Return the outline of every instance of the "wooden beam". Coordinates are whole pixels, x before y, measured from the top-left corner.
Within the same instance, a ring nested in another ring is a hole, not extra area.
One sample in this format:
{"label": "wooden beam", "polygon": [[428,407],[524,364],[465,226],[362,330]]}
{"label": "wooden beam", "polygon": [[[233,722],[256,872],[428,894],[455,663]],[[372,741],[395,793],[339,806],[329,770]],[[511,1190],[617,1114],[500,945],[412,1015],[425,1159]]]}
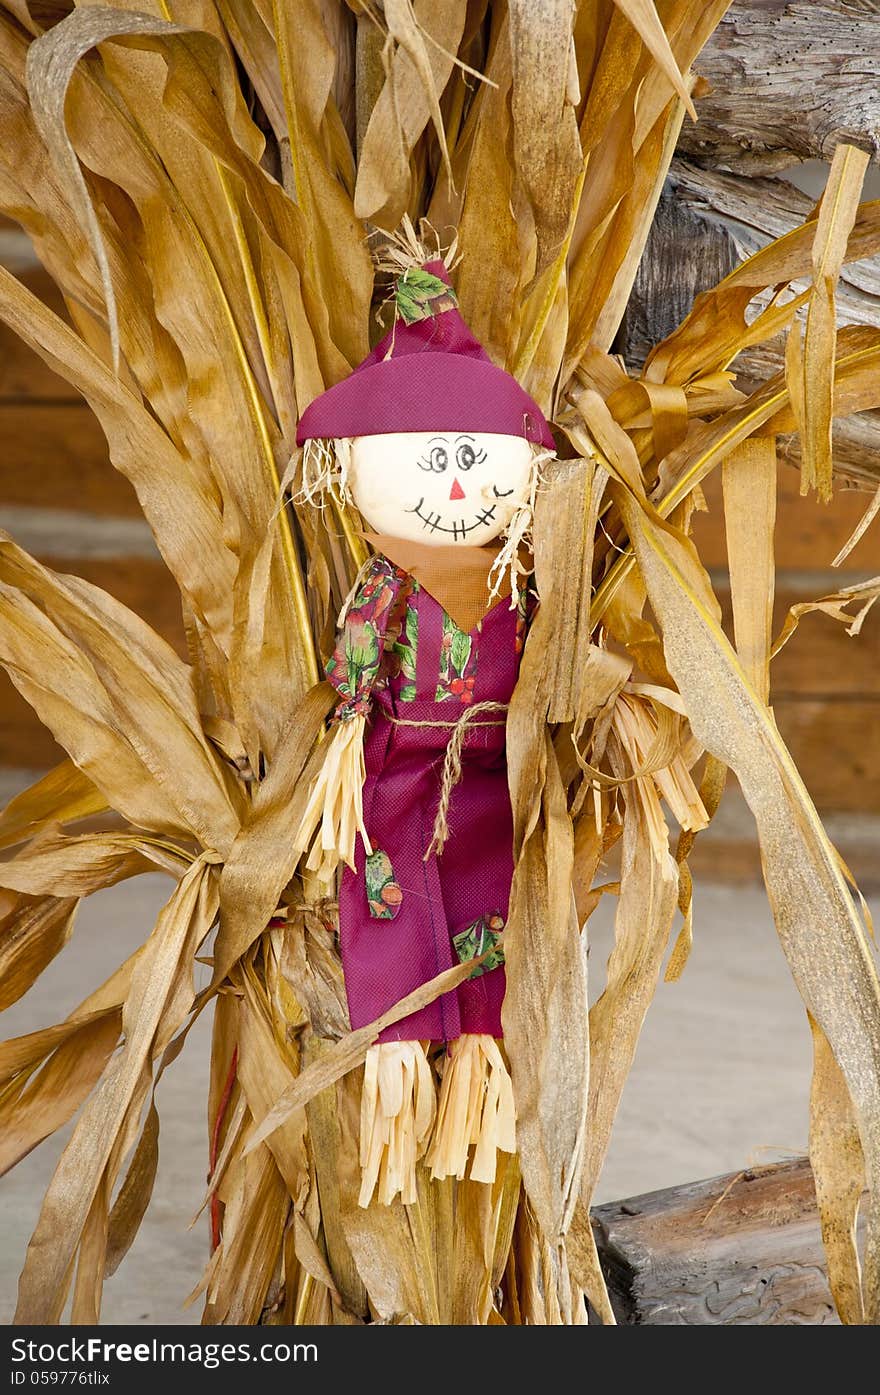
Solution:
{"label": "wooden beam", "polygon": [[877,157],[880,150],[880,13],[875,5],[858,0],[751,0],[732,4],[693,66],[709,83],[709,91],[696,101],[698,123],[684,123],[678,149],[707,165],[752,175],[771,173],[808,159],[830,160],[837,143],[856,143]]}
{"label": "wooden beam", "polygon": [[0,401],[0,499],[4,505],[42,507],[132,518],[143,516],[133,486],[110,463],[107,442],[99,422],[85,402],[44,403],[26,400],[13,403]]}
{"label": "wooden beam", "polygon": [[[799,574],[821,572],[823,577],[810,585],[813,597],[852,583],[859,575],[876,574],[880,567],[880,517],[876,520],[838,569],[831,569],[831,562],[854,531],[870,502],[863,491],[847,487],[843,480],[836,488],[832,501],[826,505],[819,502],[814,495],[801,496],[799,476],[793,469],[779,469],[777,493],[776,564],[781,573],[794,572]],[[704,481],[703,490],[709,511],[694,513],[690,527],[703,564],[713,573],[727,567],[727,555],[720,470],[714,470]],[[779,586],[793,585],[793,579],[780,575]]]}
{"label": "wooden beam", "polygon": [[593,1212],[598,1248],[618,1320],[624,1324],[667,1325],[832,1325],[838,1323],[827,1282],[811,1170],[805,1158],[655,1192],[598,1208]]}
{"label": "wooden beam", "polygon": [[[56,373],[5,324],[0,323],[0,401],[35,399],[48,401],[81,402],[81,397],[72,386]],[[13,256],[7,241],[6,247],[0,242],[0,264],[8,265],[22,283],[62,318],[68,319],[63,297],[55,283],[43,267],[33,260],[27,260],[23,250],[19,256]]]}

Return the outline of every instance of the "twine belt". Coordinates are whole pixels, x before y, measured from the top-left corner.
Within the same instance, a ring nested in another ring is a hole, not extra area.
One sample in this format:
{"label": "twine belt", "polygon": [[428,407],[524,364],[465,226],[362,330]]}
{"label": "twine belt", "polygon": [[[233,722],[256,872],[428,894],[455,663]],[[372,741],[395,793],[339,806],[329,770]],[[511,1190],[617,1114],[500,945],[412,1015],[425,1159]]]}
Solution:
{"label": "twine belt", "polygon": [[[452,792],[462,777],[462,757],[464,741],[468,728],[478,714],[490,712],[507,712],[509,704],[495,701],[485,701],[466,708],[456,721],[430,720],[413,720],[387,716],[387,720],[393,725],[416,728],[449,728],[451,732],[444,759],[441,780],[441,792],[431,840],[422,860],[427,861],[432,854],[441,855],[449,835],[448,820],[449,806]],[[478,726],[505,726],[506,720],[478,722]]]}

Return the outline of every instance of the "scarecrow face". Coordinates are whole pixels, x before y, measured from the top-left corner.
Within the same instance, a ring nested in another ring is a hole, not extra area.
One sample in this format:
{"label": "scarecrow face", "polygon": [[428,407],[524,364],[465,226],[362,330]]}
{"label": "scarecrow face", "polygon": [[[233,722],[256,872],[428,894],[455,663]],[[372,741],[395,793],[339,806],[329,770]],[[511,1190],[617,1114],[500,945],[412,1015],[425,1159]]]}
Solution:
{"label": "scarecrow face", "polygon": [[352,440],[349,481],[354,502],[371,529],[386,536],[438,545],[484,545],[499,536],[528,496],[533,449],[523,437],[488,433],[438,432],[432,433],[398,433],[359,437]]}

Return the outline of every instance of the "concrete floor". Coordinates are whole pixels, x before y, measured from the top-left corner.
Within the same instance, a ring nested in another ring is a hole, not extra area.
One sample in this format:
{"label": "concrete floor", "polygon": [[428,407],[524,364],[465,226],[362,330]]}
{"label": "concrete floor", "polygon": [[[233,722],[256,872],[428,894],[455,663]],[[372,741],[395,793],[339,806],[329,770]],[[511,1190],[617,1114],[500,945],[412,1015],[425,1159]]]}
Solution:
{"label": "concrete floor", "polygon": [[[806,1149],[810,1048],[805,1018],[775,936],[763,891],[748,887],[697,886],[694,949],[684,976],[677,984],[662,985],[643,1032],[638,1056],[624,1096],[598,1198],[607,1201],[728,1171]],[[202,1197],[206,1172],[205,1108],[210,1026],[208,1019],[194,1027],[182,1057],[167,1071],[158,1092],[162,1126],[160,1173],[150,1210],[127,1260],[106,1287],[103,1320],[110,1323],[186,1323],[199,1321],[200,1303],[185,1311],[180,1305],[199,1277],[207,1255],[205,1217],[192,1229],[186,1228]],[[83,905],[74,938],[29,996],[2,1015],[0,1033],[5,1039],[61,1019],[141,941],[172,884],[156,875],[110,889]],[[63,1137],[46,1142],[0,1182],[0,1323],[9,1323],[14,1312],[17,1276]],[[591,969],[597,982],[611,945],[613,902],[608,897],[594,916]]]}

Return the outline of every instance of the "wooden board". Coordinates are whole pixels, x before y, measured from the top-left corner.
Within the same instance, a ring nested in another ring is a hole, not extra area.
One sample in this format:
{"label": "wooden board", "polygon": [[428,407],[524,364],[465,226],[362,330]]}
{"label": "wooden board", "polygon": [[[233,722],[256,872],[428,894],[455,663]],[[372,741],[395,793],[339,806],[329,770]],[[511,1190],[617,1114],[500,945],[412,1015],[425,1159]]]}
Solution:
{"label": "wooden board", "polygon": [[[833,500],[827,505],[818,502],[815,495],[801,497],[799,471],[792,466],[781,465],[778,472],[776,545],[777,566],[782,570],[811,571],[827,569],[831,589],[848,583],[847,572],[880,574],[880,517],[875,521],[838,570],[829,565],[865,513],[871,496],[863,491],[836,485]],[[714,470],[702,484],[710,512],[694,514],[692,522],[692,532],[702,561],[708,569],[726,568],[727,560],[720,470]]]}
{"label": "wooden board", "polygon": [[[79,395],[71,386],[55,373],[5,324],[0,324],[0,400],[47,399],[58,401],[80,401]],[[18,277],[28,288],[62,317],[67,318],[63,298],[54,283],[41,266],[17,272]]]}
{"label": "wooden board", "polygon": [[773,704],[780,731],[816,805],[820,810],[880,813],[880,700],[856,700],[790,699]]}
{"label": "wooden board", "polygon": [[140,516],[140,507],[133,487],[110,463],[106,439],[96,418],[87,406],[76,402],[48,405],[31,401],[0,403],[0,503],[123,516]]}
{"label": "wooden board", "polygon": [[625,1324],[670,1325],[838,1325],[827,1282],[811,1170],[805,1158],[647,1194],[597,1208],[593,1214],[598,1248],[618,1321]]}

